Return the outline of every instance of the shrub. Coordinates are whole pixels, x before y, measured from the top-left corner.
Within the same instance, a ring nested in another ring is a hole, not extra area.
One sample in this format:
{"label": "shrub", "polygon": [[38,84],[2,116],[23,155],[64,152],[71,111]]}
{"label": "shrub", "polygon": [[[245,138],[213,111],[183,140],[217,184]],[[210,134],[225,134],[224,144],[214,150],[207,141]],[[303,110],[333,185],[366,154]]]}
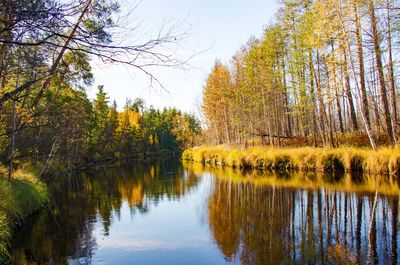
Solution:
{"label": "shrub", "polygon": [[337,155],[333,154],[327,154],[323,159],[323,168],[325,172],[331,172],[340,171],[344,171],[345,167],[343,162],[342,161]]}
{"label": "shrub", "polygon": [[286,170],[293,169],[294,167],[292,160],[290,156],[286,154],[278,154],[275,158],[274,169],[279,170]]}

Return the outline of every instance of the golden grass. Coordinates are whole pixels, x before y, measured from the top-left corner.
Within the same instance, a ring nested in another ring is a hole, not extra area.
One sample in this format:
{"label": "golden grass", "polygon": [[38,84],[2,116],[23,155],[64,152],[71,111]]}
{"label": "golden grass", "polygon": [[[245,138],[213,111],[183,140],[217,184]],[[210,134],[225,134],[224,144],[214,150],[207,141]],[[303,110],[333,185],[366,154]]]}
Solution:
{"label": "golden grass", "polygon": [[213,165],[222,165],[235,168],[254,168],[269,170],[290,170],[294,169],[302,171],[316,171],[331,172],[335,171],[358,172],[363,172],[371,174],[381,174],[400,175],[400,149],[390,148],[385,148],[375,151],[369,149],[355,148],[349,147],[329,149],[307,147],[299,148],[282,148],[256,147],[244,150],[236,149],[232,149],[222,146],[203,146],[192,148],[184,151],[181,159]]}

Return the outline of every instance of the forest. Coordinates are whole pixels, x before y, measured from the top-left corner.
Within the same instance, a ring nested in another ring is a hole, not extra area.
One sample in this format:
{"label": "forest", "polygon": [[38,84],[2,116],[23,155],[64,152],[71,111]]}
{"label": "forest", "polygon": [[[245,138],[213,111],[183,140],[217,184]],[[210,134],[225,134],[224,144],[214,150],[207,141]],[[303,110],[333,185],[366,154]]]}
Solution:
{"label": "forest", "polygon": [[272,21],[265,28],[264,34],[259,38],[254,37],[241,47],[227,64],[217,60],[204,86],[203,109],[207,123],[208,139],[216,144],[224,144],[236,146],[263,145],[277,146],[294,145],[298,146],[335,147],[346,145],[369,146],[374,150],[381,146],[397,146],[399,131],[398,63],[399,47],[399,22],[400,2],[395,0],[284,0]]}
{"label": "forest", "polygon": [[128,100],[122,110],[117,108],[116,103],[111,101],[104,91],[104,87],[99,86],[95,99],[89,99],[86,92],[94,82],[94,75],[91,62],[95,59],[100,60],[107,64],[119,63],[139,70],[149,77],[149,82],[159,82],[146,66],[153,65],[171,67],[178,66],[182,63],[170,54],[161,52],[158,46],[174,45],[179,39],[181,33],[167,29],[158,33],[154,38],[150,37],[131,43],[120,35],[137,33],[138,29],[122,22],[122,15],[118,1],[76,1],[76,3],[52,0],[24,1],[6,1],[0,3],[0,162],[1,174],[11,177],[12,171],[25,162],[40,164],[42,176],[56,161],[62,161],[64,168],[95,160],[118,159],[167,150],[173,153],[193,144],[201,128],[194,115],[183,113],[176,109],[157,110],[152,107],[147,108],[142,99]]}

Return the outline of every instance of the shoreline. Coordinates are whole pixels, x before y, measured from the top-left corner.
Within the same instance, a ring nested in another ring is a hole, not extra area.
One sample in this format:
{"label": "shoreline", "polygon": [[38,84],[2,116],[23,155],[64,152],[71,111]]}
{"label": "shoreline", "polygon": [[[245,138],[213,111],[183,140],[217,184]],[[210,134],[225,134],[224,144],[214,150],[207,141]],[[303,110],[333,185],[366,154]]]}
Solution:
{"label": "shoreline", "polygon": [[228,148],[224,146],[201,146],[185,150],[182,154],[182,160],[197,162],[204,164],[233,167],[231,168],[272,170],[296,170],[306,172],[333,172],[337,171],[359,173],[390,175],[400,177],[400,149],[386,148],[375,151],[367,149],[349,147],[335,148],[329,149],[306,147],[300,148],[281,148],[257,147],[246,149],[242,149]]}

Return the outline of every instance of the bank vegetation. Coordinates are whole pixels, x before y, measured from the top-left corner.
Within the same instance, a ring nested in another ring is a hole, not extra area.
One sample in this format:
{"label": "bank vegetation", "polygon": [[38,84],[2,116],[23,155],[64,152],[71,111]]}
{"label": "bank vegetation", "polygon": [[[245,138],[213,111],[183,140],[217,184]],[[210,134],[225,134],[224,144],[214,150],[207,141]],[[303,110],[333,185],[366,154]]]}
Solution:
{"label": "bank vegetation", "polygon": [[353,172],[375,174],[391,175],[397,177],[400,175],[400,150],[389,148],[383,148],[376,151],[370,149],[350,148],[352,147],[328,149],[308,147],[300,148],[281,148],[257,147],[246,149],[238,149],[221,146],[212,147],[202,146],[185,150],[182,155],[183,160],[192,161],[212,165],[216,165],[244,169],[281,170],[297,170],[306,172],[310,171],[329,172]]}
{"label": "bank vegetation", "polygon": [[[40,181],[37,177],[37,170],[30,166],[25,165],[14,172],[12,179],[0,178],[0,263],[7,261],[9,244],[15,230],[31,215],[42,208],[48,201],[48,195],[47,188],[44,182]],[[0,172],[7,172],[7,168],[0,167]]]}

